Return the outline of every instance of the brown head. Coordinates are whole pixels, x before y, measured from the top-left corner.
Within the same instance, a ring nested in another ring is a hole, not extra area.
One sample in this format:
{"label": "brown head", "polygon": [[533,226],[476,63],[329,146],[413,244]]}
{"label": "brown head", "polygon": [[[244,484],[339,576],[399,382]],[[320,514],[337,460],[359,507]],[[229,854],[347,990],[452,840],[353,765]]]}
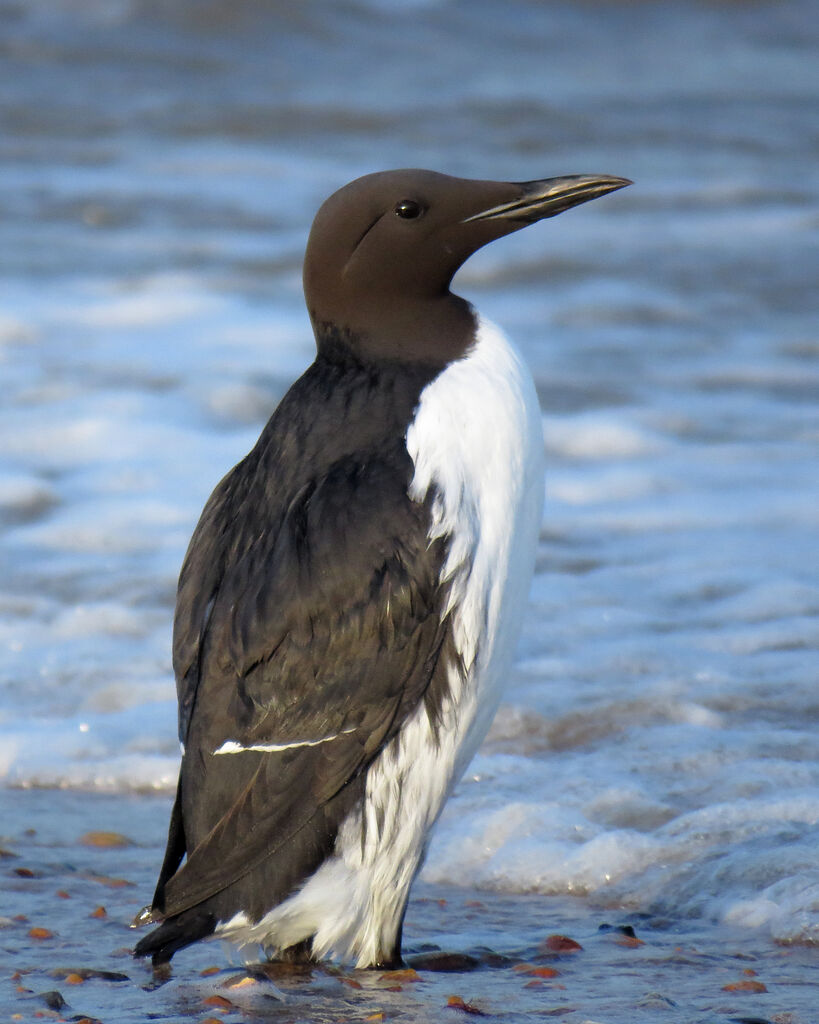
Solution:
{"label": "brown head", "polygon": [[460,356],[471,342],[474,324],[470,306],[449,291],[451,278],[470,255],[492,240],[632,183],[628,179],[598,175],[576,175],[519,183],[462,179],[424,170],[398,170],[371,174],[355,180],[332,195],[318,211],[309,236],[304,267],[304,294],[320,350],[328,337],[344,336],[359,357],[442,364]]}

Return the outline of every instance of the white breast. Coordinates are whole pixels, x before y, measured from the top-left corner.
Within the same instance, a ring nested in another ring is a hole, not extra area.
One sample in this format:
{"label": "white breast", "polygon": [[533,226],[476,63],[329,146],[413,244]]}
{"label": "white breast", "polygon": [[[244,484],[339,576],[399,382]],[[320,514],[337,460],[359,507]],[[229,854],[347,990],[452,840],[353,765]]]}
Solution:
{"label": "white breast", "polygon": [[[520,356],[496,326],[480,319],[475,346],[466,358],[452,364],[424,390],[415,420],[407,434],[407,446],[416,468],[410,494],[421,501],[432,486],[437,492],[431,537],[450,536],[450,550],[441,577],[451,581],[450,606],[454,613],[455,641],[467,673],[467,692],[455,693],[454,724],[464,745],[458,756],[459,777],[484,735],[497,708],[518,635],[530,583],[543,500],[543,447],[540,411],[532,379]],[[464,720],[463,699],[476,703],[474,719]]]}
{"label": "white breast", "polygon": [[449,549],[441,579],[449,583],[454,636],[463,669],[449,668],[450,696],[442,711],[443,726],[436,740],[423,703],[368,771],[365,806],[348,817],[339,833],[335,852],[301,889],[252,928],[238,918],[218,930],[237,941],[281,948],[313,935],[313,951],[319,958],[331,955],[365,966],[379,962],[391,947],[400,924],[409,888],[424,856],[430,830],[449,795],[487,731],[499,703],[527,599],[542,506],[543,486],[543,448],[540,413],[533,382],[518,353],[495,326],[481,319],[475,344],[466,357],[451,364],[424,389],[405,443],[416,468],[409,495],[422,502],[432,487],[436,496],[430,538],[449,537]]}

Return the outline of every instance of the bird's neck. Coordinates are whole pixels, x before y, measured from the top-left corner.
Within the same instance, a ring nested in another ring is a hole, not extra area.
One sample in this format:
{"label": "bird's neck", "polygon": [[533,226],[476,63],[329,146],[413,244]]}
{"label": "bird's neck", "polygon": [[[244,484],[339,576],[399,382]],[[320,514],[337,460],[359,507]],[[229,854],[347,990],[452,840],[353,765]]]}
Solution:
{"label": "bird's neck", "polygon": [[467,354],[475,340],[476,316],[469,303],[457,296],[447,292],[428,299],[396,300],[369,308],[360,304],[353,310],[344,310],[328,315],[318,310],[310,310],[319,355],[334,361],[351,360],[367,364],[384,362],[428,365],[436,371]]}

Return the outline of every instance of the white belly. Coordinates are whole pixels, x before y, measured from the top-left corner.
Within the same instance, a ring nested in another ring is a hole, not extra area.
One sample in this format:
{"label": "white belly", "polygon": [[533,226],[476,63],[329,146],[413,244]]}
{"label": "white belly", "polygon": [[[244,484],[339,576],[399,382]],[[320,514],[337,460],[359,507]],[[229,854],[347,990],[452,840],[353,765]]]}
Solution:
{"label": "white belly", "polygon": [[296,894],[251,927],[242,913],[218,931],[240,945],[263,944],[270,950],[281,949],[313,935],[313,953],[320,958],[332,956],[364,966],[379,962],[395,940],[410,886],[423,859],[431,827],[492,722],[507,677],[528,593],[543,499],[543,448],[540,413],[533,382],[519,355],[495,326],[481,319],[475,346],[465,358],[451,364],[425,388],[406,439],[415,467],[410,496],[422,502],[431,486],[436,491],[431,537],[448,536],[451,542],[441,578],[449,582],[454,638],[462,665],[450,667],[450,692],[436,737],[423,703],[368,771],[365,805],[347,818],[339,833],[335,852]]}

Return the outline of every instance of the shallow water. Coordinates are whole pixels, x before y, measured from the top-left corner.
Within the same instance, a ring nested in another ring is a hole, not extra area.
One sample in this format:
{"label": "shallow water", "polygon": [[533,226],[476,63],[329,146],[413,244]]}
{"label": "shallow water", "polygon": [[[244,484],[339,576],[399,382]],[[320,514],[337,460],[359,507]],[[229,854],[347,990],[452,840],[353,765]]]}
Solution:
{"label": "shallow water", "polygon": [[[482,892],[467,887],[418,884],[409,905],[405,933],[405,954],[416,973],[357,971],[320,967],[307,972],[274,971],[270,977],[226,963],[226,952],[217,944],[200,944],[177,955],[170,974],[157,975],[129,954],[135,936],[128,924],[153,884],[156,862],[161,856],[169,799],[142,795],[60,794],[57,815],[52,792],[0,790],[3,856],[0,883],[0,1007],[27,1020],[55,1005],[62,1019],[92,1018],[126,1024],[211,1018],[301,1024],[395,1020],[415,1024],[477,1016],[497,1024],[553,1019],[571,1022],[722,1024],[729,1020],[806,1024],[815,1019],[815,991],[819,970],[813,950],[803,946],[775,947],[760,933],[734,927],[716,929],[701,920],[679,920],[599,906],[564,896]],[[106,841],[125,845],[90,845],[90,830],[107,831]],[[460,955],[460,963],[442,962],[441,952]],[[474,1012],[448,1005],[458,998]],[[35,938],[31,930],[44,928],[51,934]]]}
{"label": "shallow water", "polygon": [[[469,176],[520,179],[594,170],[633,177],[636,186],[490,246],[460,272],[457,288],[518,341],[539,384],[549,471],[536,579],[506,703],[487,742],[445,812],[423,875],[426,886],[481,888],[500,901],[535,892],[596,928],[601,913],[649,914],[771,956],[819,941],[819,698],[819,473],[819,385],[816,85],[817,25],[812,4],[558,4],[429,2],[287,5],[174,4],[35,0],[1,4],[0,168],[0,776],[9,787],[39,787],[58,824],[71,812],[57,790],[170,791],[178,764],[169,647],[175,577],[194,522],[213,484],[248,450],[275,402],[312,357],[312,342],[300,291],[300,260],[313,210],[330,191],[359,173],[390,166],[424,166]],[[138,899],[146,903],[157,858],[152,851]]]}

